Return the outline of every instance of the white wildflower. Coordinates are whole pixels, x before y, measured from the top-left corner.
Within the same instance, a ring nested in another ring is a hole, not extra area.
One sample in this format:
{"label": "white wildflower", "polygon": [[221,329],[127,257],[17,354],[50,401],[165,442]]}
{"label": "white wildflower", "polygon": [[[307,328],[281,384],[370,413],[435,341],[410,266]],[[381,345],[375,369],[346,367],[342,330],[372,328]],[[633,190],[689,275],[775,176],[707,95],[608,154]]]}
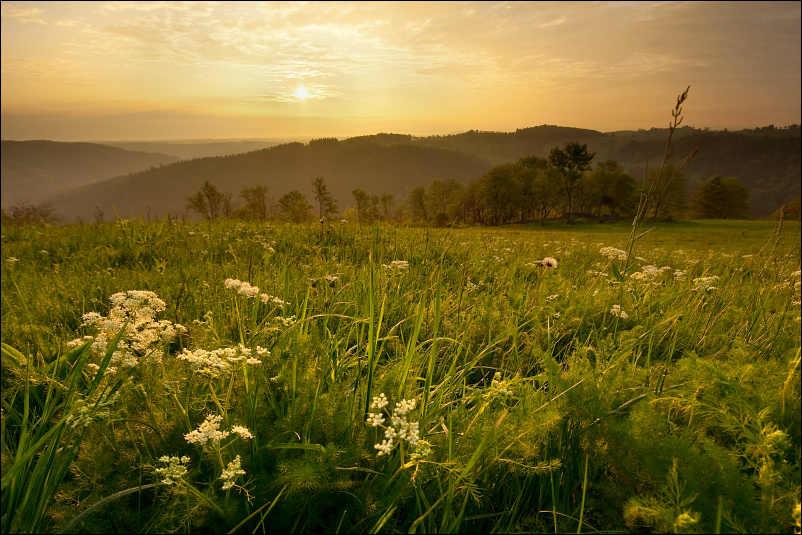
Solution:
{"label": "white wildflower", "polygon": [[621,260],[626,260],[627,256],[627,252],[616,248],[610,247],[605,247],[600,250],[600,254],[607,257],[612,260],[616,259]]}
{"label": "white wildflower", "polygon": [[612,306],[610,313],[615,316],[619,317],[623,320],[625,320],[629,317],[627,313],[623,310],[622,310],[620,305],[617,304]]}
{"label": "white wildflower", "polygon": [[198,429],[192,431],[184,435],[186,440],[191,444],[197,444],[203,447],[207,447],[211,445],[216,445],[221,440],[229,435],[231,431],[220,431],[219,427],[223,417],[219,415],[209,415],[203,423],[199,425]]}
{"label": "white wildflower", "polygon": [[248,428],[238,425],[233,425],[230,431],[240,436],[240,437],[244,439],[250,439],[255,436],[250,432]]}
{"label": "white wildflower", "polygon": [[226,469],[222,473],[219,480],[223,480],[222,490],[228,490],[233,487],[238,476],[245,475],[245,471],[241,469],[241,459],[238,454],[235,459],[228,464]]}
{"label": "white wildflower", "polygon": [[717,289],[713,284],[720,278],[717,276],[711,276],[707,277],[701,277],[693,279],[694,285],[693,291],[708,292]]}
{"label": "white wildflower", "polygon": [[164,476],[161,482],[166,485],[171,485],[178,482],[186,473],[187,469],[184,465],[188,463],[190,459],[186,456],[180,457],[169,457],[165,455],[158,459],[160,462],[169,463],[169,466],[155,469],[155,472],[160,475]]}

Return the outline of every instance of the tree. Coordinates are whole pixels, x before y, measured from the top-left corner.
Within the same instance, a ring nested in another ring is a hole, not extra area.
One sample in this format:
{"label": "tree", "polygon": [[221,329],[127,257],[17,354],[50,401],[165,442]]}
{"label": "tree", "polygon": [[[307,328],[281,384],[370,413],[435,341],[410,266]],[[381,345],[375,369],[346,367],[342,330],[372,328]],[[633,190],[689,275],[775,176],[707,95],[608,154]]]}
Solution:
{"label": "tree", "polygon": [[243,210],[243,215],[248,218],[252,218],[264,221],[272,218],[276,210],[274,201],[268,194],[268,187],[261,185],[244,188],[239,196],[245,200],[246,204]]}
{"label": "tree", "polygon": [[368,193],[361,189],[357,188],[352,191],[355,201],[355,206],[358,222],[362,224],[368,224],[378,219],[379,215],[378,204],[379,206],[379,200],[378,196],[370,196]]}
{"label": "tree", "polygon": [[463,185],[453,178],[445,181],[436,179],[431,182],[427,188],[426,192],[427,212],[431,218],[434,225],[440,227],[444,226],[458,217],[459,211],[457,204],[458,200],[458,194]]}
{"label": "tree", "polygon": [[312,220],[312,206],[301,192],[296,190],[292,190],[280,198],[278,201],[279,210],[283,218],[287,221],[297,223]]}
{"label": "tree", "polygon": [[394,207],[394,195],[387,193],[382,193],[380,197],[381,212],[382,219],[386,221],[390,221],[394,218],[395,214]]}
{"label": "tree", "polygon": [[657,169],[651,171],[649,183],[653,184],[646,211],[651,213],[652,217],[659,220],[665,220],[675,218],[686,206],[686,181],[684,173],[671,163],[666,163],[657,177]]}
{"label": "tree", "polygon": [[495,225],[511,221],[515,215],[520,194],[517,182],[514,178],[516,167],[512,164],[503,164],[493,168],[480,178],[480,187],[482,202],[487,212],[487,219]]}
{"label": "tree", "polygon": [[334,217],[338,212],[337,202],[330,193],[323,177],[316,177],[312,182],[314,190],[314,196],[319,208],[319,219],[328,219]]}
{"label": "tree", "polygon": [[536,167],[525,167],[516,173],[516,179],[520,187],[522,219],[531,219],[538,218],[543,225],[546,217],[560,204],[562,198],[560,194],[562,175],[556,168],[543,159],[547,165]]}
{"label": "tree", "polygon": [[212,186],[207,180],[195,195],[187,198],[187,203],[186,208],[189,210],[194,210],[208,220],[212,220],[222,216],[226,210],[226,196],[222,193],[213,185]]}
{"label": "tree", "polygon": [[596,153],[588,153],[587,144],[580,144],[577,142],[567,142],[562,150],[557,147],[553,148],[548,158],[550,163],[559,170],[563,180],[563,193],[565,194],[567,202],[567,211],[570,222],[573,209],[574,194],[578,180],[581,178],[583,171],[589,170],[591,162]]}
{"label": "tree", "polygon": [[52,205],[48,203],[41,204],[35,203],[16,203],[10,207],[10,213],[7,214],[5,210],[2,211],[2,219],[4,223],[9,223],[15,225],[33,225],[35,226],[44,225],[46,226],[61,221],[54,213],[54,209]]}
{"label": "tree", "polygon": [[596,168],[584,177],[584,193],[592,209],[596,215],[600,215],[603,208],[609,210],[610,215],[615,218],[620,214],[629,215],[634,212],[637,201],[636,197],[637,187],[635,179],[624,171],[623,167],[613,160],[607,160],[597,164]]}
{"label": "tree", "polygon": [[407,197],[406,202],[408,209],[408,216],[411,221],[418,224],[423,223],[428,223],[428,215],[426,197],[426,190],[421,186],[413,187]]}
{"label": "tree", "polygon": [[747,214],[749,193],[736,177],[727,177],[721,178],[715,175],[700,185],[691,198],[691,211],[692,217],[703,219],[713,218],[720,219],[729,219],[744,218]]}

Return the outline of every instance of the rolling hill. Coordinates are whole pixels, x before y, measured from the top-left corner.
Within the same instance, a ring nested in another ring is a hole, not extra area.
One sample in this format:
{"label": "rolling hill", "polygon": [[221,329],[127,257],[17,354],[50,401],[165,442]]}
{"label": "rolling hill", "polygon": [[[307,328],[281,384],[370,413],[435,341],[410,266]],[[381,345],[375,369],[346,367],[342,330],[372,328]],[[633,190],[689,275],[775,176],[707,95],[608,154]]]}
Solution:
{"label": "rolling hill", "polygon": [[96,182],[118,176],[176,162],[178,158],[164,154],[125,150],[94,143],[71,143],[48,141],[18,141],[2,140],[1,145],[2,150],[0,183],[3,209],[17,203],[40,202],[59,194]]}
{"label": "rolling hill", "polygon": [[[385,133],[339,140],[332,138],[313,140],[306,144],[295,142],[235,155],[194,159],[107,180],[54,196],[50,200],[64,220],[93,217],[96,206],[110,214],[114,206],[121,215],[185,215],[186,197],[196,193],[206,180],[235,199],[243,188],[259,184],[267,186],[274,199],[296,188],[313,201],[311,180],[322,175],[342,210],[353,204],[352,190],[360,188],[371,194],[392,193],[399,204],[413,187],[428,185],[432,180],[453,178],[465,182],[479,177],[493,166],[531,155],[547,156],[551,149],[572,141],[587,143],[589,150],[596,153],[594,163],[609,159],[617,161],[639,181],[643,176],[646,166],[653,167],[658,164],[665,148],[667,129],[658,129],[604,133],[592,130],[544,125],[510,132],[469,132],[445,136],[414,137],[410,135]],[[780,129],[769,127],[735,132],[703,130],[685,127],[676,130],[674,138],[674,161],[680,161],[696,147],[700,150],[685,168],[689,195],[702,182],[714,175],[738,177],[750,192],[751,216],[763,218],[800,193],[801,161],[800,128],[796,126]]]}

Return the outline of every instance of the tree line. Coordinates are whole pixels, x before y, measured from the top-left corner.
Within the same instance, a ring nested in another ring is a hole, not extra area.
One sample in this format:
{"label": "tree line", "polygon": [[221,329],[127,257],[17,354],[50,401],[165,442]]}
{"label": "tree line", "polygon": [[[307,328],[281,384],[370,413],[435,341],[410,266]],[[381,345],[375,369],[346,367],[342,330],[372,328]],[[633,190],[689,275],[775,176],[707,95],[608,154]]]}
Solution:
{"label": "tree line", "polygon": [[207,181],[195,195],[188,197],[186,207],[206,219],[225,217],[296,222],[341,218],[361,223],[385,221],[438,226],[461,224],[495,225],[560,218],[573,222],[576,218],[597,219],[631,218],[638,208],[645,188],[651,189],[645,214],[651,219],[666,220],[688,216],[692,218],[742,218],[747,217],[749,194],[738,178],[713,176],[705,182],[688,198],[686,177],[680,166],[668,164],[659,171],[652,170],[639,182],[614,160],[606,160],[593,164],[595,153],[589,152],[586,144],[570,142],[561,147],[554,147],[548,157],[528,156],[511,163],[496,166],[480,177],[465,184],[454,179],[433,180],[428,186],[414,187],[401,204],[389,193],[371,194],[360,188],[352,190],[353,205],[341,212],[323,177],[312,179],[315,204],[310,203],[301,191],[292,190],[276,200],[270,195],[267,187],[260,185],[244,188],[236,199],[230,194],[224,194]]}

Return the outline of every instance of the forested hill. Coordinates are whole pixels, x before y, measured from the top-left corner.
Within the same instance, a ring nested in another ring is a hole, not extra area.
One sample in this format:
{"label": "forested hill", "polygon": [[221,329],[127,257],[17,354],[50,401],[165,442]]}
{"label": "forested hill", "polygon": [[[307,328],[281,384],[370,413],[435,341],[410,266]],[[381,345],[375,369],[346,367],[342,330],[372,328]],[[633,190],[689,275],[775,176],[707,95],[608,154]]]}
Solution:
{"label": "forested hill", "polygon": [[383,143],[373,139],[354,138],[349,140],[321,139],[305,144],[295,142],[237,155],[205,158],[183,161],[167,166],[99,182],[50,199],[56,211],[67,223],[77,216],[90,221],[96,213],[95,206],[107,214],[112,214],[114,206],[121,215],[136,216],[149,214],[155,217],[185,214],[186,197],[195,194],[206,180],[235,199],[244,188],[259,185],[267,186],[271,195],[276,199],[292,190],[299,190],[313,203],[312,180],[319,176],[324,177],[330,192],[339,201],[341,210],[353,203],[352,191],[358,187],[372,194],[387,193],[394,195],[397,203],[401,203],[414,186],[426,186],[436,178],[452,178],[465,182],[482,175],[492,166],[474,155],[437,148]]}
{"label": "forested hill", "polygon": [[173,163],[180,159],[165,154],[126,150],[93,143],[72,143],[48,141],[20,141],[2,140],[2,207],[6,208],[16,203],[41,202],[52,196],[98,181],[130,172],[145,170],[151,167]]}
{"label": "forested hill", "polygon": [[[185,213],[186,198],[196,192],[207,180],[222,192],[237,197],[243,188],[262,184],[276,200],[291,190],[299,190],[313,203],[311,180],[322,175],[342,211],[353,204],[352,190],[360,188],[371,194],[391,193],[397,204],[402,203],[412,187],[428,185],[432,180],[453,178],[466,183],[479,177],[493,166],[533,155],[546,157],[552,149],[573,141],[584,143],[596,154],[593,165],[610,158],[615,160],[639,181],[643,178],[646,165],[652,168],[658,164],[665,148],[667,129],[658,129],[604,133],[592,130],[543,125],[510,132],[469,132],[444,136],[415,137],[410,135],[385,133],[342,140],[330,139],[313,140],[308,144],[290,143],[242,154],[185,161],[139,173],[107,180],[51,199],[59,214],[68,222],[78,215],[85,219],[94,217],[95,206],[110,214],[114,205],[121,214],[179,215]],[[734,132],[680,128],[674,133],[673,160],[678,163],[698,146],[698,153],[685,168],[689,195],[704,181],[714,175],[738,177],[750,193],[750,214],[755,217],[766,217],[784,203],[799,195],[802,176],[800,128],[796,126],[781,129],[770,127]]]}
{"label": "forested hill", "polygon": [[[689,195],[700,184],[714,175],[738,177],[750,193],[750,212],[753,217],[766,217],[787,201],[799,195],[802,181],[802,138],[799,125],[787,128],[767,127],[734,132],[703,130],[684,126],[675,132],[673,140],[673,161],[679,163],[698,146],[698,154],[684,167]],[[652,168],[658,165],[664,153],[668,129],[658,129],[606,133],[590,130],[544,125],[508,133],[470,131],[462,134],[403,139],[396,137],[396,141],[420,146],[443,147],[479,156],[493,165],[513,161],[528,155],[547,156],[552,148],[573,141],[587,144],[589,151],[595,152],[594,164],[607,159],[614,159],[639,181],[643,178],[646,165]]]}

